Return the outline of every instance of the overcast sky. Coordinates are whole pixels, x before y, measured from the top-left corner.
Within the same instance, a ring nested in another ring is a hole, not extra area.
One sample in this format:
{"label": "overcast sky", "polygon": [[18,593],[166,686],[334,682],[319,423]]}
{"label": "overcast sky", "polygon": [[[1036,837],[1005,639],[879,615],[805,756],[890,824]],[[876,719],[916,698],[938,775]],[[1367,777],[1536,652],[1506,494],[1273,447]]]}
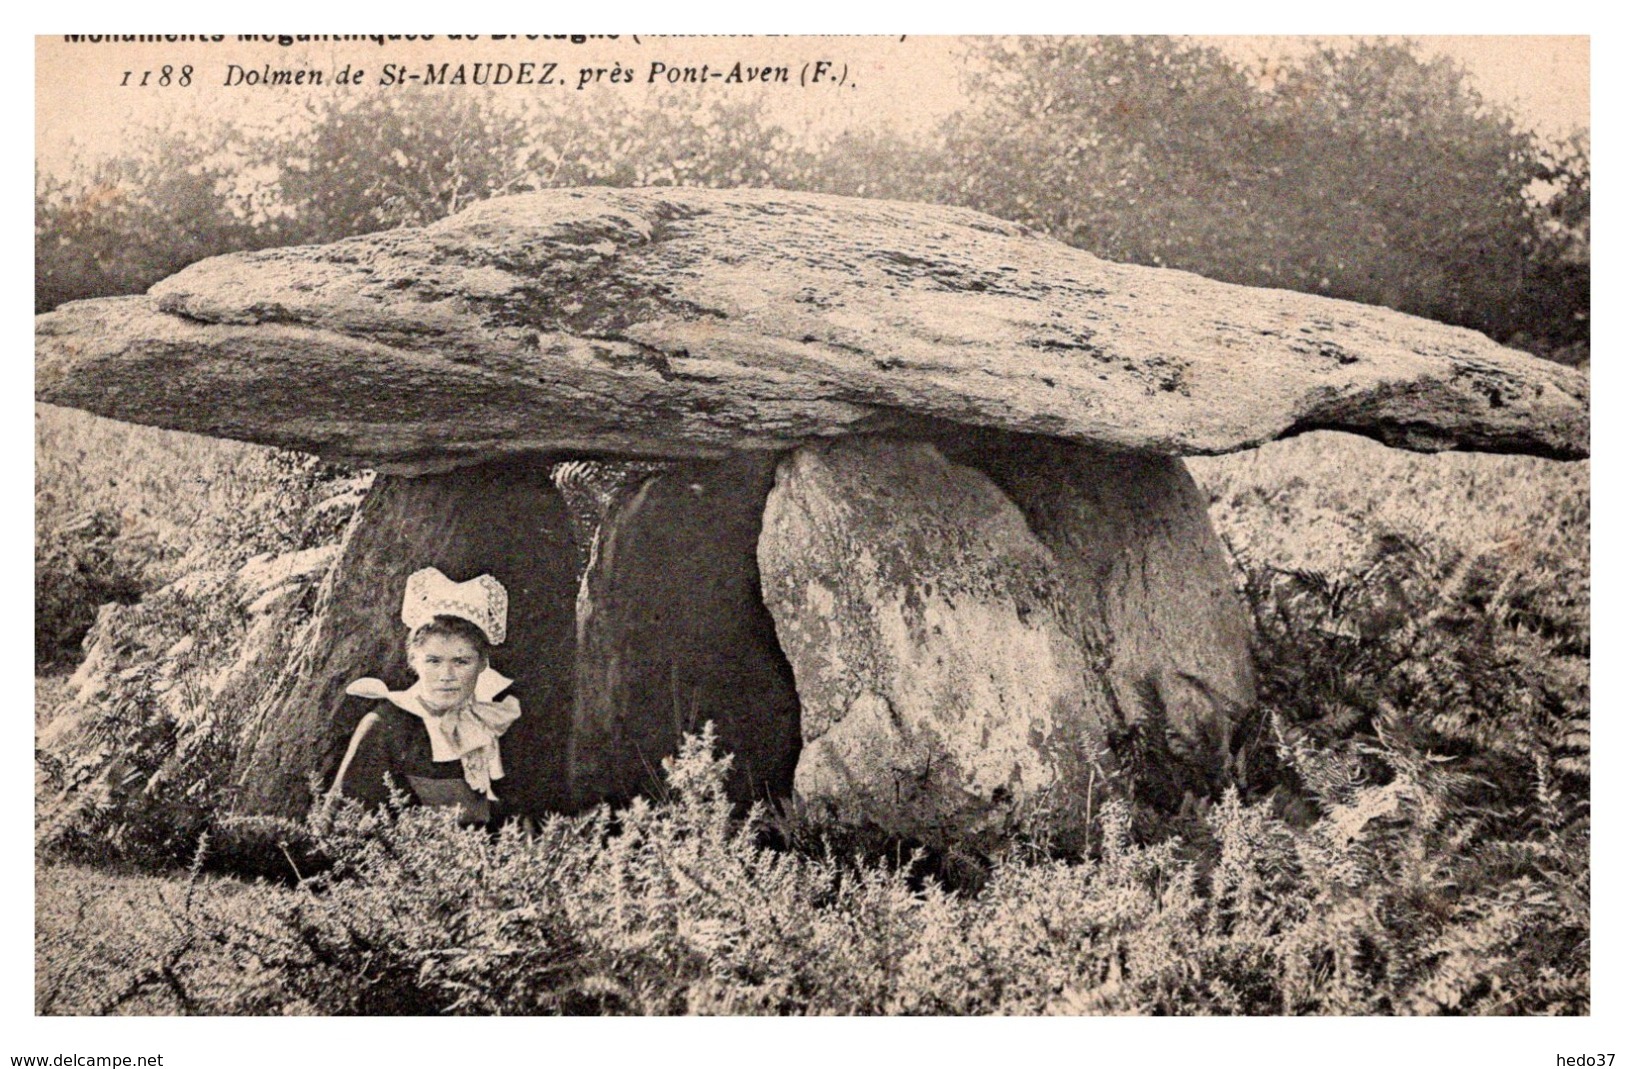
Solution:
{"label": "overcast sky", "polygon": [[[264,46],[233,56],[229,46],[155,46],[62,45],[60,37],[41,37],[37,55],[38,159],[48,170],[60,164],[72,142],[96,154],[115,152],[125,130],[166,112],[181,123],[205,113],[249,117],[256,110],[285,113],[309,93],[329,94],[336,90],[224,88],[221,77],[228,60],[241,60],[244,66],[308,66],[333,72],[348,62],[366,63],[374,79],[386,61],[418,60],[396,47],[333,45]],[[677,88],[676,93],[762,93],[776,116],[836,129],[859,123],[927,124],[958,104],[964,48],[958,37],[834,37],[786,37],[764,40],[733,38],[644,39],[590,45],[462,43],[435,41],[435,61],[552,58],[572,72],[582,65],[623,63],[638,68],[639,84],[585,90],[627,94],[674,90],[664,86],[649,87],[645,76],[652,61],[784,63],[799,71],[801,63],[828,57],[847,67],[850,84],[844,91],[821,93],[801,89]],[[1556,137],[1589,123],[1589,44],[1585,37],[1419,37],[1425,50],[1459,59],[1488,98],[1507,106],[1542,133]],[[1297,37],[1207,37],[1237,57],[1262,64],[1312,48],[1316,39]],[[167,65],[196,64],[193,85],[139,90],[120,84],[126,71]],[[564,88],[554,100],[566,100],[575,88]]]}
{"label": "overcast sky", "polygon": [[[1547,135],[1560,137],[1578,127],[1589,127],[1589,45],[1587,37],[1563,36],[1417,36],[1424,53],[1448,55],[1466,67],[1487,99],[1503,104]],[[1262,51],[1286,54],[1308,46],[1310,40],[1301,38],[1209,38],[1235,54],[1250,57]],[[1352,39],[1332,37],[1323,39],[1333,43]]]}

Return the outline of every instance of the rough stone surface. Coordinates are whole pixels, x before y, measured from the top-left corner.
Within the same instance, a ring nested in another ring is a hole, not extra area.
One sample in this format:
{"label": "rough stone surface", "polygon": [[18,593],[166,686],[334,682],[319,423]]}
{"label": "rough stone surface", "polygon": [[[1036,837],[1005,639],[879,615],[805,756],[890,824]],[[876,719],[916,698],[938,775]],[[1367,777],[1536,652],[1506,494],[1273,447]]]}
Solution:
{"label": "rough stone surface", "polygon": [[624,800],[657,780],[662,758],[676,751],[682,733],[714,721],[720,748],[734,756],[730,793],[740,800],[789,795],[800,741],[797,698],[789,665],[777,644],[772,621],[762,600],[756,555],[764,505],[773,477],[775,457],[757,454],[722,461],[681,463],[647,480],[616,507],[599,530],[578,601],[575,723],[570,742],[571,780],[578,806]]}
{"label": "rough stone surface", "polygon": [[399,612],[407,575],[431,565],[459,581],[487,571],[504,583],[510,596],[508,638],[493,656],[494,667],[515,679],[525,712],[502,740],[506,776],[499,793],[522,813],[569,808],[565,763],[574,667],[575,562],[568,514],[560,494],[548,479],[548,465],[509,463],[414,479],[380,477],[364,502],[321,589],[311,624],[299,635],[280,679],[260,703],[246,732],[237,770],[239,810],[301,816],[309,800],[306,779],[313,771],[329,781],[366,703],[344,697],[343,688],[357,677],[376,676],[399,688],[410,684]]}
{"label": "rough stone surface", "polygon": [[1129,723],[1167,729],[1160,737],[1180,767],[1162,769],[1179,789],[1199,788],[1226,766],[1232,724],[1254,701],[1249,616],[1234,586],[1225,552],[1210,524],[1204,498],[1180,458],[1112,453],[1052,441],[990,435],[978,446],[955,454],[955,459],[985,471],[1018,506],[1034,534],[1055,556],[1067,589],[1061,600],[1063,626],[1082,643],[1096,643],[1105,651],[1109,677],[1121,716]]}
{"label": "rough stone surface", "polygon": [[759,190],[554,190],[485,202],[427,228],[404,228],[319,246],[226,256],[197,263],[141,296],[76,302],[36,320],[36,397],[121,419],[279,445],[400,471],[424,471],[516,453],[556,450],[677,457],[786,447],[861,432],[941,433],[943,421],[1159,454],[1221,453],[1310,429],[1346,429],[1414,450],[1462,448],[1574,458],[1588,451],[1586,376],[1499,346],[1479,334],[1377,308],[1290,292],[1223,285],[1187,273],[1114,264],[970,210]]}
{"label": "rough stone surface", "polygon": [[1069,634],[1058,610],[1068,579],[1050,550],[1031,534],[1020,512],[985,474],[950,463],[930,444],[860,438],[799,450],[781,462],[768,502],[759,549],[764,593],[801,696],[804,747],[794,776],[797,795],[840,819],[927,841],[993,845],[1029,807],[1083,802],[1092,772],[1107,772],[1103,743],[1114,723],[1099,657]]}

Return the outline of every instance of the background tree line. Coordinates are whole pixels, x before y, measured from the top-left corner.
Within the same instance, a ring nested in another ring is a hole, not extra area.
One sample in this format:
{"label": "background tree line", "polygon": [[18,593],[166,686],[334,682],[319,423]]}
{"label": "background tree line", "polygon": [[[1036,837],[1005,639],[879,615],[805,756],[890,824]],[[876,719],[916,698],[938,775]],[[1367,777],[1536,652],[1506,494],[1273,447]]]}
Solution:
{"label": "background tree line", "polygon": [[1485,100],[1452,60],[1423,58],[1409,41],[1385,41],[1316,51],[1260,77],[1225,51],[1170,38],[1014,38],[977,44],[965,106],[929,130],[825,133],[791,130],[755,105],[673,98],[631,104],[604,93],[566,107],[520,106],[465,91],[327,98],[266,128],[222,122],[133,131],[125,154],[36,176],[36,310],[85,297],[139,292],[196,259],[227,251],[330,240],[392,226],[430,222],[488,196],[570,184],[764,186],[964,205],[1020,222],[1110,259],[1179,268],[1236,283],[1289,288],[1391,307],[1484,331],[1498,340],[1571,363],[1587,359],[1589,332],[1589,142],[1584,132],[1552,144]]}

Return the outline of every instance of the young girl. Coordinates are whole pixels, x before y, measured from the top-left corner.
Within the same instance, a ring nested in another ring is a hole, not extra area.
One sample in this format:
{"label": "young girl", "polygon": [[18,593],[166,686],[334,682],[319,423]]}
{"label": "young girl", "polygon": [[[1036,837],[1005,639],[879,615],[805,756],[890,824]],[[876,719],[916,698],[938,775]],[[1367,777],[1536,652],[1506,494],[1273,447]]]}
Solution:
{"label": "young girl", "polygon": [[409,576],[401,617],[409,629],[406,655],[418,682],[405,691],[392,691],[379,679],[365,678],[350,684],[346,693],[379,701],[357,726],[334,782],[333,793],[375,805],[387,799],[390,783],[424,805],[456,807],[460,823],[489,825],[493,820],[494,782],[503,776],[498,739],[520,715],[518,699],[501,696],[512,682],[490,667],[490,650],[505,638],[507,599],[505,588],[488,574],[457,584],[432,567]]}

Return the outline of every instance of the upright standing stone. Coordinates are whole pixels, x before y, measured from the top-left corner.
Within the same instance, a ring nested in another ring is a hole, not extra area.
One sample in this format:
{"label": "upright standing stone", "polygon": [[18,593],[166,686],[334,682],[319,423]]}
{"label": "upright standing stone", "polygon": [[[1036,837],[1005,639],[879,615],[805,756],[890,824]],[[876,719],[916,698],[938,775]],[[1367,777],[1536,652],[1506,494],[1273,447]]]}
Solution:
{"label": "upright standing stone", "polygon": [[991,847],[1029,807],[1075,804],[1080,819],[1091,780],[1108,771],[1105,740],[1113,716],[1097,657],[1064,628],[1057,606],[1066,578],[1051,553],[1028,529],[1019,511],[984,474],[948,462],[929,443],[847,438],[830,446],[802,448],[782,462],[768,502],[760,548],[764,593],[796,676],[805,744],[794,779],[798,795],[846,822],[870,824],[927,842],[963,841]]}
{"label": "upright standing stone", "polygon": [[1203,497],[1180,458],[1104,451],[1055,441],[1008,435],[983,435],[981,447],[954,452],[955,457],[986,472],[1018,506],[1034,534],[1055,556],[1066,588],[1063,613],[1066,629],[1081,640],[1099,642],[1107,654],[1108,674],[1118,706],[1129,723],[1166,725],[1169,749],[1185,768],[1172,771],[1185,789],[1210,785],[1226,763],[1232,722],[1254,699],[1249,616],[1234,588],[1225,553],[1210,524]]}
{"label": "upright standing stone", "polygon": [[342,694],[348,682],[370,674],[398,687],[412,682],[404,651],[405,628],[398,617],[407,575],[432,565],[458,581],[486,572],[503,582],[510,596],[508,639],[493,655],[494,667],[515,679],[525,713],[501,740],[507,776],[498,790],[519,811],[535,813],[569,806],[565,760],[574,667],[575,564],[570,522],[562,497],[548,479],[548,463],[536,461],[493,464],[420,478],[379,477],[346,536],[340,556],[321,589],[314,618],[299,638],[279,681],[260,703],[242,741],[237,769],[240,811],[301,815],[309,800],[305,781],[313,773],[329,780],[363,708]]}
{"label": "upright standing stone", "polygon": [[570,744],[571,778],[577,805],[624,799],[658,782],[661,758],[675,752],[682,734],[714,721],[720,748],[734,755],[731,793],[740,798],[788,795],[801,740],[795,686],[761,594],[756,552],[763,508],[773,477],[774,457],[755,453],[713,463],[684,463],[651,477],[614,508],[599,531],[577,606],[578,656],[575,721]]}

